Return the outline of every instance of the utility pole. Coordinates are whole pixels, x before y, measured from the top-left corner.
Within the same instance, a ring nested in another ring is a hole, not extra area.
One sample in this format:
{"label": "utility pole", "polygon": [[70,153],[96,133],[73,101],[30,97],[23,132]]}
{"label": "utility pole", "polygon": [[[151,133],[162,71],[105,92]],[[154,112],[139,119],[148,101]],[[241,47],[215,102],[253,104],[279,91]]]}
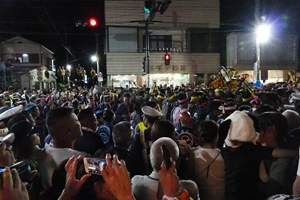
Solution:
{"label": "utility pole", "polygon": [[96,58],[97,56],[96,63],[96,68],[97,66],[96,73],[98,85],[99,86],[101,87],[101,81],[99,81],[98,77],[100,73],[99,58],[100,60],[99,55],[99,50],[98,37],[98,33],[95,33],[96,41],[95,39],[96,43]]}
{"label": "utility pole", "polygon": [[[254,64],[254,78],[253,82],[254,86],[260,87],[261,84],[260,79],[260,43],[258,39],[257,40],[257,35],[255,35],[255,46],[256,62]],[[260,24],[260,0],[255,0],[255,12],[254,14],[256,27],[257,26]]]}
{"label": "utility pole", "polygon": [[149,22],[152,21],[157,11],[159,11],[161,15],[165,12],[171,2],[172,1],[166,0],[164,0],[160,2],[157,2],[157,6],[155,0],[151,0],[149,1],[145,1],[144,11],[145,13],[145,45],[146,43],[145,52],[145,69],[146,75],[147,87],[150,87],[150,64],[149,66],[150,60],[150,54],[149,56],[150,50],[150,43],[149,36],[150,38],[149,31]]}
{"label": "utility pole", "polygon": [[150,87],[150,71],[149,67],[150,68],[149,64],[150,64],[149,54],[150,50],[149,37],[149,19],[146,19],[145,22],[145,41],[146,39],[145,44],[146,44],[145,59],[146,57],[145,64],[146,64],[145,67],[147,83],[147,87]]}

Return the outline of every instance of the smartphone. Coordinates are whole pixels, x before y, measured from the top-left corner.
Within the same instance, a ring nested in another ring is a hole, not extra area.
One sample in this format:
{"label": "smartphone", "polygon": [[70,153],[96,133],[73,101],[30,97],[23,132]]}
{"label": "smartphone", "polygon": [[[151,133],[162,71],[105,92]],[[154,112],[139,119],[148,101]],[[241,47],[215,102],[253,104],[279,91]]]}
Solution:
{"label": "smartphone", "polygon": [[83,157],[83,159],[85,171],[87,173],[99,175],[101,175],[101,169],[103,164],[107,162],[106,161],[105,158],[88,157]]}
{"label": "smartphone", "polygon": [[167,171],[169,169],[172,163],[171,162],[170,157],[171,159],[169,151],[166,146],[167,145],[163,144],[162,147],[163,156]]}
{"label": "smartphone", "polygon": [[[19,175],[22,182],[26,182],[31,180],[29,180],[31,169],[31,167],[29,165],[22,161],[21,161],[17,163],[16,163],[13,165],[9,167],[12,171],[12,169],[16,169]],[[0,176],[2,177],[3,170],[5,169],[5,166],[0,166]]]}

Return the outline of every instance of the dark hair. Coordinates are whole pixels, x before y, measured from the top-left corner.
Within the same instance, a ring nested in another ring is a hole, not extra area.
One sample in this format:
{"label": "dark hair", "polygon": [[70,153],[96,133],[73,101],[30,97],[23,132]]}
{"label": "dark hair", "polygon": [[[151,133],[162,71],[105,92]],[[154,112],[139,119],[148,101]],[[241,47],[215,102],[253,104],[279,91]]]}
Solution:
{"label": "dark hair", "polygon": [[147,119],[150,124],[154,124],[157,120],[159,120],[160,117],[152,117],[148,115],[144,115],[145,119],[146,117]]}
{"label": "dark hair", "polygon": [[155,141],[156,140],[162,137],[167,137],[172,138],[174,137],[175,129],[175,128],[171,121],[167,120],[158,120],[156,121],[155,121],[152,127],[150,134],[151,140]]}
{"label": "dark hair", "polygon": [[88,109],[81,110],[78,114],[78,119],[79,121],[86,120],[94,120],[94,111],[90,108],[86,108]]}
{"label": "dark hair", "polygon": [[109,109],[108,109],[104,111],[103,115],[103,119],[108,122],[111,122],[114,116],[115,115],[113,111]]}
{"label": "dark hair", "polygon": [[47,113],[46,120],[46,124],[48,129],[49,135],[50,133],[53,138],[53,136],[52,134],[60,130],[56,130],[59,129],[61,124],[61,122],[63,122],[71,116],[73,112],[73,108],[67,107],[59,107],[52,109]]}
{"label": "dark hair", "polygon": [[198,127],[198,134],[203,142],[204,143],[210,143],[214,141],[217,137],[219,128],[217,123],[211,120],[205,120],[201,122]]}
{"label": "dark hair", "polygon": [[267,112],[260,114],[258,117],[258,119],[260,127],[261,130],[266,131],[268,127],[274,126],[277,132],[276,138],[278,142],[280,147],[284,147],[285,146],[284,143],[285,143],[288,136],[288,122],[286,118],[280,113],[276,112]]}
{"label": "dark hair", "polygon": [[218,101],[214,101],[209,104],[209,109],[208,107],[209,111],[218,110],[219,108],[222,104],[222,103]]}
{"label": "dark hair", "polygon": [[26,120],[27,118],[26,116],[20,113],[20,114],[11,118],[8,123],[9,125],[9,133],[14,133],[15,135],[15,139],[12,145],[14,147],[13,150],[17,159],[21,160],[30,158],[34,153],[34,147],[32,140],[29,136],[32,130],[32,126],[30,122]]}
{"label": "dark hair", "polygon": [[115,144],[118,147],[124,148],[128,149],[128,148],[133,137],[133,130],[130,123],[126,121],[123,121],[118,123],[113,127],[112,136],[113,140]]}
{"label": "dark hair", "polygon": [[140,103],[136,103],[133,105],[133,109],[136,110],[140,110],[141,108],[141,104]]}
{"label": "dark hair", "polygon": [[278,94],[277,94],[273,92],[265,92],[267,93],[263,93],[261,96],[261,99],[263,104],[269,104],[276,103],[277,105],[278,98],[279,100]]}
{"label": "dark hair", "polygon": [[130,98],[130,94],[128,93],[124,94],[123,97],[123,98],[127,97],[125,98]]}
{"label": "dark hair", "polygon": [[[179,100],[183,100],[187,98],[185,93],[179,93],[179,94],[177,98]],[[178,104],[183,104],[187,102],[185,100],[184,102]]]}
{"label": "dark hair", "polygon": [[[7,124],[8,130],[14,123],[25,120],[27,119],[27,116],[22,113],[20,113],[15,116],[9,119],[9,122],[8,120]],[[27,111],[22,111],[25,112],[29,112]]]}
{"label": "dark hair", "polygon": [[268,104],[262,104],[264,105],[260,105],[253,113],[255,116],[259,116],[261,114],[265,112],[277,112],[277,110],[272,106]]}
{"label": "dark hair", "polygon": [[198,99],[197,103],[199,104],[203,104],[205,102],[209,103],[208,102],[208,98],[207,100],[206,96],[203,96],[199,98]]}
{"label": "dark hair", "polygon": [[142,106],[142,107],[145,106],[149,106],[153,108],[155,108],[157,105],[157,103],[153,101],[147,101],[149,102],[145,102]]}

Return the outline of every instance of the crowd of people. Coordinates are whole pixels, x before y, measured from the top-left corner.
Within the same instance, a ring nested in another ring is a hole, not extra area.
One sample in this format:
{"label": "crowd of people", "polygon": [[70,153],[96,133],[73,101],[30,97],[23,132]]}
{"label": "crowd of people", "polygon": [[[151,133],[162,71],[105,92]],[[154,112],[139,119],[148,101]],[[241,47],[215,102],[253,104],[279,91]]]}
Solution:
{"label": "crowd of people", "polygon": [[[0,164],[1,170],[0,199],[64,200],[75,199],[150,199],[199,199],[203,200],[228,199],[247,199],[251,200],[268,199],[296,199],[300,192],[300,165],[298,168],[300,135],[300,94],[297,87],[285,83],[265,85],[261,88],[248,87],[239,87],[232,91],[221,88],[208,88],[192,85],[143,87],[139,88],[76,88],[47,91],[35,90],[19,90],[9,87],[0,96]],[[105,160],[105,164],[94,170],[89,171],[83,157],[93,157]],[[24,162],[28,168],[20,170],[17,166]]]}

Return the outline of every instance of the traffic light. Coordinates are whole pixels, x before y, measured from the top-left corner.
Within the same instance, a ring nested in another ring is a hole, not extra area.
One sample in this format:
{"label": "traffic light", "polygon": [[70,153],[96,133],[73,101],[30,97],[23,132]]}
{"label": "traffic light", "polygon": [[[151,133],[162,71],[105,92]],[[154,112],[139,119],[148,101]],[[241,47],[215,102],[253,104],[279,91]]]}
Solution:
{"label": "traffic light", "polygon": [[143,62],[142,72],[145,73],[146,72],[145,68],[146,70],[145,66],[146,68],[146,57],[144,57]]}
{"label": "traffic light", "polygon": [[145,1],[144,10],[144,12],[150,14],[151,11],[155,5],[155,2],[154,4],[152,0],[149,1]]}
{"label": "traffic light", "polygon": [[170,65],[170,60],[171,58],[169,54],[167,53],[164,55],[165,65]]}
{"label": "traffic light", "polygon": [[162,14],[166,11],[169,6],[170,3],[171,5],[172,1],[165,0],[161,2],[160,11],[159,9],[160,13],[161,14]]}
{"label": "traffic light", "polygon": [[145,16],[145,20],[152,20],[154,17],[157,11],[156,5],[155,4],[155,0],[147,0],[149,1],[145,1],[144,10]]}
{"label": "traffic light", "polygon": [[97,27],[98,25],[98,20],[95,18],[90,18],[88,23],[90,27]]}

